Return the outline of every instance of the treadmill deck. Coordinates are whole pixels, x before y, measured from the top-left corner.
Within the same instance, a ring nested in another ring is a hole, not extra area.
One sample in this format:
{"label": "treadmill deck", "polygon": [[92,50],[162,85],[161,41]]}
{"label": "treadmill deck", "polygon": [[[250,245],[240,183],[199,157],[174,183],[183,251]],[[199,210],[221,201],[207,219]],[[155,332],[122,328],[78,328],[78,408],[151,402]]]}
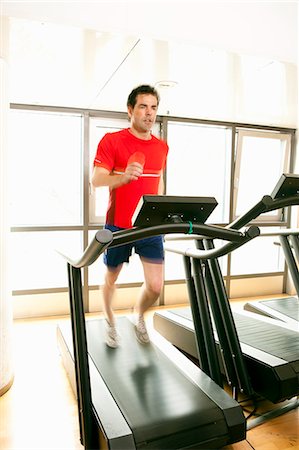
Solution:
{"label": "treadmill deck", "polygon": [[[86,323],[87,339],[90,358],[96,369],[97,376],[102,378],[132,431],[137,448],[184,448],[190,446],[196,448],[218,448],[232,442],[244,439],[246,426],[242,411],[238,404],[227,395],[230,408],[234,409],[238,422],[234,424],[233,431],[229,430],[222,409],[210,398],[209,393],[203,391],[181,371],[176,369],[171,361],[153,344],[145,345],[139,344],[136,340],[132,323],[126,317],[122,317],[118,319],[118,327],[121,337],[121,346],[116,349],[109,348],[105,343],[105,327],[104,320],[88,320]],[[72,340],[70,328],[59,328],[60,337],[67,343],[68,351],[72,355]],[[222,389],[210,380],[212,394]],[[91,377],[94,376],[95,371],[91,369]]]}
{"label": "treadmill deck", "polygon": [[[252,383],[255,391],[275,403],[291,398],[299,394],[299,336],[297,332],[267,323],[261,320],[252,318],[245,314],[234,312],[233,315],[242,350]],[[197,353],[191,309],[187,307],[159,312],[154,314],[154,328],[178,348],[197,358]]]}

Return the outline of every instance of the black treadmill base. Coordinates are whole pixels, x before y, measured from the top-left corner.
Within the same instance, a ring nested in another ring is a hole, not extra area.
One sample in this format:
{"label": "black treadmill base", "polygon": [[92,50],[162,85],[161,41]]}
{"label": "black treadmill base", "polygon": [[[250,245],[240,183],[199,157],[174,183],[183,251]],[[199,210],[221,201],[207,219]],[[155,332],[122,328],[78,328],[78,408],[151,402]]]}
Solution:
{"label": "black treadmill base", "polygon": [[[104,342],[104,320],[90,320],[86,322],[87,335],[94,416],[100,438],[105,439],[107,448],[123,450],[127,448],[133,448],[153,450],[186,449],[209,449],[218,448],[244,439],[246,434],[245,418],[239,405],[227,396],[223,410],[211,398],[223,397],[223,391],[196,367],[198,383],[203,381],[208,387],[204,392],[194,382],[183,375],[184,369],[178,370],[156,345],[152,344],[145,346],[137,343],[131,322],[126,318],[120,318],[118,323],[122,339],[122,346],[117,349],[109,349]],[[62,359],[73,389],[76,393],[76,387],[71,330],[70,326],[59,326],[57,330],[58,341]],[[132,443],[124,431],[113,437],[118,420],[113,412],[109,418],[109,405],[104,401],[108,384],[112,407],[118,408],[124,422],[123,429],[128,428],[131,435]],[[180,358],[183,356],[170,345],[171,351],[175,350]],[[123,444],[127,438],[127,445]]]}
{"label": "black treadmill base", "polygon": [[[244,345],[245,351],[242,349],[249,375],[255,392],[274,403],[278,403],[290,399],[299,394],[299,355],[293,362],[290,354],[289,361],[281,359],[277,357],[270,358],[265,352],[263,361],[256,356],[263,356],[262,353],[251,347]],[[178,348],[195,358],[198,358],[197,353],[193,323],[191,316],[190,308],[177,309],[158,312],[154,313],[154,326],[156,330],[170,342]],[[242,332],[240,323],[247,333],[250,326],[250,320],[246,317],[234,313],[234,318],[237,326],[238,334]],[[295,334],[293,341],[298,344],[299,338],[295,332],[290,332]],[[251,354],[246,353],[247,349],[251,350]],[[238,315],[241,320],[238,327]],[[240,339],[242,347],[242,339]],[[264,361],[268,358],[268,361]]]}

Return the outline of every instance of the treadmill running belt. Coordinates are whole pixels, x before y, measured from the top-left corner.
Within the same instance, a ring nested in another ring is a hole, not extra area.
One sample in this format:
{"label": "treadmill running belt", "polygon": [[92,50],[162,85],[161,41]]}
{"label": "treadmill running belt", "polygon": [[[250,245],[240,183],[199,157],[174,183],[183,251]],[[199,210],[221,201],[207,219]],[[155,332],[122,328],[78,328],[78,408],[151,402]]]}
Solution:
{"label": "treadmill running belt", "polygon": [[[121,338],[121,346],[116,349],[109,348],[105,343],[105,329],[103,320],[87,320],[87,338],[89,354],[97,367],[115,400],[121,409],[126,420],[133,432],[135,441],[139,443],[163,438],[172,434],[174,439],[184,439],[186,446],[192,434],[192,440],[197,434],[204,440],[204,433],[208,441],[215,432],[218,436],[227,434],[227,429],[222,412],[208,396],[179,371],[174,369],[173,365],[157,347],[151,344],[145,346],[137,343],[132,325],[128,319],[124,317],[118,318],[117,323]],[[219,420],[222,424],[219,430]]]}
{"label": "treadmill running belt", "polygon": [[299,359],[299,334],[298,334],[291,330],[283,329],[281,327],[263,322],[256,319],[247,317],[237,313],[233,313],[238,335],[241,342],[246,344],[289,362],[293,362],[294,360]]}
{"label": "treadmill running belt", "polygon": [[299,302],[298,298],[294,297],[287,297],[285,298],[281,298],[275,299],[258,301],[260,303],[282,314],[286,315],[286,316],[299,322]]}
{"label": "treadmill running belt", "polygon": [[[235,323],[240,342],[246,344],[289,362],[292,362],[299,359],[299,334],[291,330],[283,329],[281,327],[266,323],[260,320],[248,317],[237,313],[233,313]],[[177,310],[172,310],[173,313],[185,318],[185,319],[192,320],[192,316],[190,307]]]}

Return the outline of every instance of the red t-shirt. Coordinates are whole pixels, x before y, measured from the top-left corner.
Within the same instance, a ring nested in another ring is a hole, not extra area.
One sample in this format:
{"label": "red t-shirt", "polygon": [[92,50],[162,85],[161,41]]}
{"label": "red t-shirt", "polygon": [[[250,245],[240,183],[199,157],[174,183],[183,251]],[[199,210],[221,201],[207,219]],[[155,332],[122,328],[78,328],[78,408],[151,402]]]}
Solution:
{"label": "red t-shirt", "polygon": [[110,189],[109,202],[106,217],[106,223],[123,228],[132,228],[132,217],[139,201],[142,195],[153,194],[157,194],[160,178],[161,171],[165,168],[168,149],[167,143],[159,139],[152,135],[150,140],[146,140],[140,139],[133,135],[128,128],[120,131],[106,134],[99,143],[94,161],[94,165],[106,168],[109,171],[116,174],[125,172],[130,156],[137,152],[143,153],[145,157],[145,162],[142,176],[137,180],[114,189]]}

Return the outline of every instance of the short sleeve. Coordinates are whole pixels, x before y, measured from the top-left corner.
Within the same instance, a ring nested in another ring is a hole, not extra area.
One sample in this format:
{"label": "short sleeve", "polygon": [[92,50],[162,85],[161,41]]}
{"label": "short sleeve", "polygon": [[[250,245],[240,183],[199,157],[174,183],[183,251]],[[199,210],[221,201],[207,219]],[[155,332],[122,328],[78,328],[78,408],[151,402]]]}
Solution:
{"label": "short sleeve", "polygon": [[112,171],[114,166],[115,156],[115,149],[113,145],[111,137],[111,133],[107,133],[101,140],[98,145],[96,154],[94,160],[94,166],[104,167],[110,171]]}

